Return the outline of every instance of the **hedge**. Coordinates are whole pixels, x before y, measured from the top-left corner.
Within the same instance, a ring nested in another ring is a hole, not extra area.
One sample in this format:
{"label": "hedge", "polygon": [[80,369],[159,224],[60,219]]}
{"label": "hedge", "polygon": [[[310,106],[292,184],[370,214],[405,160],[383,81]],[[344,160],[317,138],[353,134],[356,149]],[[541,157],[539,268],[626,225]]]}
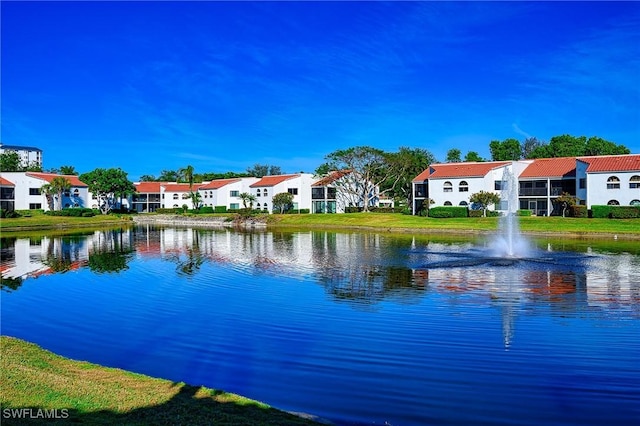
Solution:
{"label": "hedge", "polygon": [[379,213],[394,213],[396,212],[394,208],[388,207],[370,207],[369,210],[370,212]]}
{"label": "hedge", "polygon": [[76,217],[90,217],[96,215],[92,208],[67,208],[62,210],[53,210],[45,212],[46,215],[53,216]]}
{"label": "hedge", "polygon": [[215,206],[214,211],[216,213],[226,213],[227,211],[227,207],[225,206]]}
{"label": "hedge", "polygon": [[517,211],[517,215],[520,216],[532,216],[532,211],[527,209],[521,209]]}
{"label": "hedge", "polygon": [[434,207],[429,210],[429,217],[437,218],[460,217],[468,217],[468,207],[450,206],[443,206],[441,207]]}
{"label": "hedge", "polygon": [[591,207],[591,217],[596,218],[614,218],[618,219],[639,218],[640,216],[640,207],[634,206],[626,206],[604,205],[595,205]]}

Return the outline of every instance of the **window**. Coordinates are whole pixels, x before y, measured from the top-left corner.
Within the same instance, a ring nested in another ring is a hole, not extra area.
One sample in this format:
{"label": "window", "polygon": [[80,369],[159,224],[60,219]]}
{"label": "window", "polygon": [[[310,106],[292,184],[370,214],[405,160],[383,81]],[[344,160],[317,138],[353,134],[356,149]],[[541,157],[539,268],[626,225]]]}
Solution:
{"label": "window", "polygon": [[187,193],[183,193],[182,195],[182,199],[187,199],[189,198],[189,194]]}
{"label": "window", "polygon": [[288,188],[287,192],[293,195],[298,195],[298,188]]}
{"label": "window", "polygon": [[264,212],[265,211],[268,211],[268,206],[266,202],[263,207]]}
{"label": "window", "polygon": [[179,198],[178,194],[173,194],[173,199],[175,200],[179,199]]}
{"label": "window", "polygon": [[461,181],[459,184],[459,192],[468,192],[469,188],[468,187],[468,183],[465,181]]}
{"label": "window", "polygon": [[448,182],[444,182],[443,187],[443,191],[446,192],[453,192],[453,187],[451,182],[447,181]]}
{"label": "window", "polygon": [[608,201],[607,205],[620,205],[620,203],[616,200],[612,200]]}
{"label": "window", "polygon": [[640,200],[636,199],[634,201],[633,199],[630,203],[631,206],[636,206],[640,207]]}
{"label": "window", "polygon": [[444,204],[444,206],[452,206],[452,203],[450,201],[446,201]]}
{"label": "window", "polygon": [[579,181],[579,188],[582,189],[586,189],[586,178],[580,178]]}
{"label": "window", "polygon": [[631,177],[629,183],[629,188],[631,189],[635,189],[640,188],[640,177],[639,175],[635,175]]}
{"label": "window", "polygon": [[261,204],[260,203],[256,203],[256,209],[260,209],[261,208]]}
{"label": "window", "polygon": [[29,209],[32,210],[40,209],[42,208],[40,203],[30,203],[29,205]]}
{"label": "window", "polygon": [[502,181],[495,181],[494,184],[494,189],[498,191],[501,191],[502,189]]}
{"label": "window", "polygon": [[179,206],[177,204],[173,204],[173,208],[178,208]]}
{"label": "window", "polygon": [[261,190],[259,189],[257,189],[256,196],[259,197],[261,196]]}
{"label": "window", "polygon": [[77,188],[72,192],[74,192],[74,196],[77,197],[79,196],[79,189]]}
{"label": "window", "polygon": [[315,187],[313,188],[312,189],[312,199],[324,199],[325,197],[325,188],[323,187]]}
{"label": "window", "polygon": [[612,176],[607,179],[607,189],[619,189],[620,187],[620,181],[616,176]]}
{"label": "window", "polygon": [[39,188],[29,188],[29,195],[41,195],[41,189]]}
{"label": "window", "polygon": [[69,192],[68,190],[64,192],[64,196],[67,197],[71,196],[70,195],[70,190]]}
{"label": "window", "polygon": [[209,191],[209,196],[212,197],[213,197],[213,191]]}
{"label": "window", "polygon": [[263,191],[263,196],[266,196],[264,197],[268,196],[268,193],[266,187]]}
{"label": "window", "polygon": [[230,210],[235,210],[239,209],[239,203],[230,203]]}
{"label": "window", "polygon": [[237,190],[234,190],[230,191],[230,196],[233,197],[238,197],[239,195],[239,191]]}
{"label": "window", "polygon": [[468,206],[468,203],[466,201],[462,201],[458,204],[461,206]]}

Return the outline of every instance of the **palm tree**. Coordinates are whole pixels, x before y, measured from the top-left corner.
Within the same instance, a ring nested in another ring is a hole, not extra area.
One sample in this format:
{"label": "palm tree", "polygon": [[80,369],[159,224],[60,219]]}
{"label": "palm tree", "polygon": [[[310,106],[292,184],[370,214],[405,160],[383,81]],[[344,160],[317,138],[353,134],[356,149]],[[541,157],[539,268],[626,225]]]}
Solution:
{"label": "palm tree", "polygon": [[52,179],[50,183],[42,185],[41,191],[47,196],[48,203],[52,204],[52,198],[58,200],[58,209],[53,206],[55,210],[62,210],[62,196],[63,192],[70,190],[71,186],[71,182],[65,177],[57,176]]}
{"label": "palm tree", "polygon": [[80,174],[76,171],[74,166],[66,165],[68,166],[61,166],[60,169],[60,174],[65,175],[76,175]]}
{"label": "palm tree", "polygon": [[179,170],[179,174],[180,178],[185,180],[185,181],[189,183],[189,188],[192,192],[192,188],[194,179],[194,170],[193,166],[189,165],[188,165],[184,168]]}
{"label": "palm tree", "polygon": [[[246,192],[242,192],[244,193],[239,194],[239,197],[242,201],[245,209],[250,208],[248,209],[253,209],[253,204],[257,199],[255,195]],[[249,204],[249,206],[246,205]]]}

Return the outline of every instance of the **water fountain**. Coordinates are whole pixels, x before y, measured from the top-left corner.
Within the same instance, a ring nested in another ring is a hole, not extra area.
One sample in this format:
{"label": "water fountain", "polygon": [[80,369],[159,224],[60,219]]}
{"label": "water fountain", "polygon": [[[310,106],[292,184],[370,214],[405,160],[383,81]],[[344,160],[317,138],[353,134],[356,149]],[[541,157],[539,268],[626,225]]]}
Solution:
{"label": "water fountain", "polygon": [[501,206],[504,213],[500,218],[498,232],[491,245],[493,254],[498,257],[503,256],[510,258],[518,258],[527,257],[531,251],[527,239],[521,235],[519,228],[517,212],[519,209],[518,186],[517,176],[507,167],[504,170],[501,185]]}

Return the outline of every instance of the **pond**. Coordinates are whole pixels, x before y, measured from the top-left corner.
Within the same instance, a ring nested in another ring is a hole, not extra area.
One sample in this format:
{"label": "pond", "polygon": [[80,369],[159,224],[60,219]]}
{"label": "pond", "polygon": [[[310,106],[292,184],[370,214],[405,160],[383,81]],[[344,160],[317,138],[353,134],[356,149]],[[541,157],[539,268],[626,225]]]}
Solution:
{"label": "pond", "polygon": [[344,232],[248,232],[148,226],[62,237],[2,238],[2,334],[23,338],[61,355],[154,376],[238,393],[282,409],[314,414],[339,424],[423,425],[428,424],[629,424],[640,419],[640,248],[636,242],[532,241],[534,247],[525,259],[491,255],[491,240]]}

